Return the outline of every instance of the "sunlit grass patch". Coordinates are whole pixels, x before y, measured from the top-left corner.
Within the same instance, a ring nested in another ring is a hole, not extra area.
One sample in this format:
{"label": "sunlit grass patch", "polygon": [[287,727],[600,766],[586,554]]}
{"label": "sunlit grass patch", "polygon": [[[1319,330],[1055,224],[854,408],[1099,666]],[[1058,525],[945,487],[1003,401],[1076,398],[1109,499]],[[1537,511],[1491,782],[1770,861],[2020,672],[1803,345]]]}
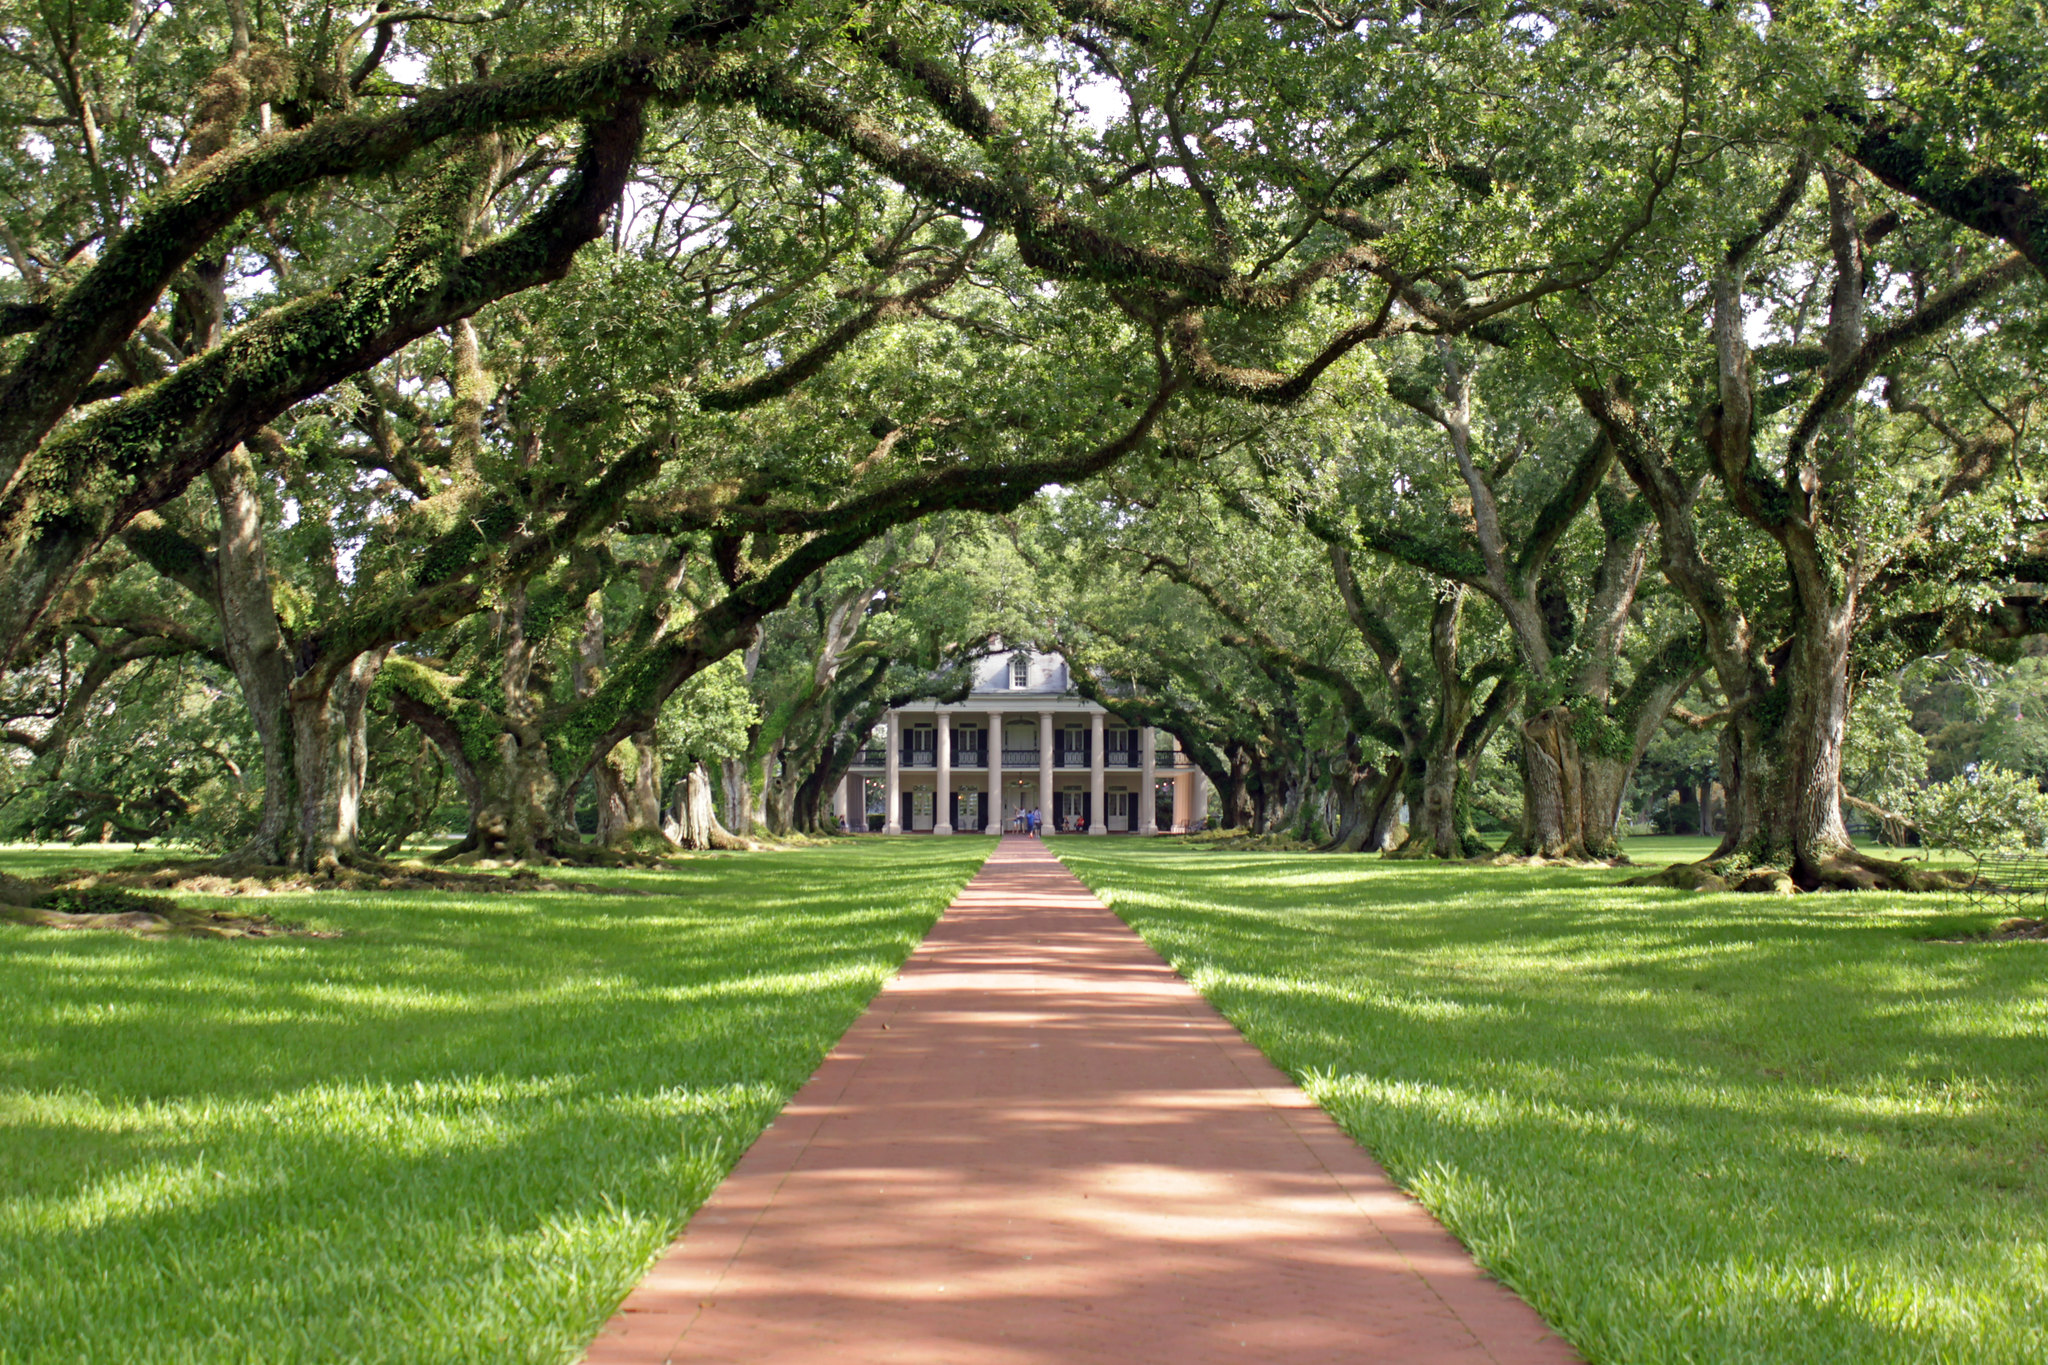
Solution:
{"label": "sunlit grass patch", "polygon": [[[0,1046],[0,1360],[569,1360],[914,945],[990,848],[985,839],[889,840],[690,862],[671,870],[576,873],[577,879],[656,892],[632,897],[527,892],[274,895],[262,903],[277,918],[345,931],[342,939],[161,940],[0,926],[0,996],[11,1008]],[[17,872],[120,861],[110,850],[0,850],[0,869]]]}
{"label": "sunlit grass patch", "polygon": [[[2039,1362],[2048,1356],[2048,943],[1943,944],[1930,936],[1988,926],[1945,899],[1841,893],[1788,899],[1619,888],[1628,870],[1442,867],[1338,856],[1209,852],[1167,842],[1056,840],[1054,850],[1449,1225],[1495,1274],[1521,1292],[1594,1362]],[[1659,840],[1654,864],[1706,851]]]}

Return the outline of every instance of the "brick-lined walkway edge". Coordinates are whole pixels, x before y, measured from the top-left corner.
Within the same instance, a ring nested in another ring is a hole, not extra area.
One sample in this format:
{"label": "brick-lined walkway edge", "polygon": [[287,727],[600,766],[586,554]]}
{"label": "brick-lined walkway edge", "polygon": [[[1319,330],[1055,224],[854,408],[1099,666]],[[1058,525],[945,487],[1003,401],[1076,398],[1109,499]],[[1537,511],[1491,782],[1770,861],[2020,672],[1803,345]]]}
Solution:
{"label": "brick-lined walkway edge", "polygon": [[1536,1365],[1577,1359],[1528,1305],[1479,1271],[1461,1245],[1035,840],[1008,838],[590,1346],[590,1365],[668,1361],[1024,1365],[1082,1362],[1491,1362]]}

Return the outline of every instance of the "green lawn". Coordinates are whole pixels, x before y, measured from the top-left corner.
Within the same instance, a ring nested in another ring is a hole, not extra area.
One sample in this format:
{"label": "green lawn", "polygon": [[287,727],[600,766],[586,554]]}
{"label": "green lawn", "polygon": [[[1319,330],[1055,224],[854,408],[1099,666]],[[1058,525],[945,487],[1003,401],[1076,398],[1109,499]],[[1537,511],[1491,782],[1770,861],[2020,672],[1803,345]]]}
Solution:
{"label": "green lawn", "polygon": [[[1784,898],[1615,889],[1625,872],[1433,867],[1363,858],[1197,851],[1175,841],[1057,839],[1052,848],[1517,1290],[1595,1362],[2040,1362],[2048,1359],[2048,942],[1952,945],[1922,940],[1961,927],[1952,905],[1870,893]],[[1634,840],[1630,851],[1645,864],[1698,856],[1712,841]]]}
{"label": "green lawn", "polygon": [[[575,1358],[643,1269],[810,1071],[988,852],[988,839],[895,839],[695,861],[673,871],[569,874],[660,893],[643,899],[558,893],[283,895],[252,903],[283,919],[344,931],[340,939],[145,940],[0,926],[0,994],[10,1017],[0,1036],[0,1361],[563,1361]],[[0,850],[0,870],[23,872],[120,860],[113,850]]]}

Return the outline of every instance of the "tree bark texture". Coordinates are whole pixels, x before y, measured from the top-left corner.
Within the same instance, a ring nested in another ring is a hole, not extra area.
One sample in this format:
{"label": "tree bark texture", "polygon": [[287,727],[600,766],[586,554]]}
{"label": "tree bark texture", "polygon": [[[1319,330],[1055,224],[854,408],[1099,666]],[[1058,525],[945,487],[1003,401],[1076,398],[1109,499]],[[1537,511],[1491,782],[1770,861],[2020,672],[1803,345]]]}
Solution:
{"label": "tree bark texture", "polygon": [[717,818],[712,797],[713,783],[702,763],[693,766],[678,789],[672,820],[666,830],[670,838],[682,848],[694,850],[744,848],[745,841],[729,833]]}
{"label": "tree bark texture", "polygon": [[303,871],[328,872],[357,860],[361,798],[367,776],[366,701],[387,649],[381,648],[359,655],[334,673],[333,681],[324,688],[303,678],[294,685],[290,709],[299,811],[299,845],[296,861]]}
{"label": "tree bark texture", "polygon": [[291,711],[291,661],[276,612],[263,535],[262,508],[247,451],[239,445],[208,471],[219,517],[215,569],[216,608],[221,625],[224,652],[237,679],[262,748],[264,764],[263,800],[257,831],[223,861],[228,864],[282,865],[289,862],[296,841],[297,779]]}

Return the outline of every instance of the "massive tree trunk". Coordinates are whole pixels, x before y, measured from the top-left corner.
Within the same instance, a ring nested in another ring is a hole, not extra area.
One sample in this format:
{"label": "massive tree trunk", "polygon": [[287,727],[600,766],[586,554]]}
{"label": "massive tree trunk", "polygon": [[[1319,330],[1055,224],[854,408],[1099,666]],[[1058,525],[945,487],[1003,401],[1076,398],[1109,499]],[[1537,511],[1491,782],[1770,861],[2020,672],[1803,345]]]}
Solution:
{"label": "massive tree trunk", "polygon": [[[1708,865],[1723,870],[1762,866],[1784,869],[1801,887],[1933,884],[1931,878],[1854,853],[1841,814],[1840,765],[1849,699],[1849,658],[1857,600],[1854,581],[1825,562],[1821,541],[1803,528],[1776,527],[1792,571],[1796,598],[1791,638],[1784,649],[1767,655],[1726,584],[1702,551],[1692,510],[1699,483],[1682,477],[1657,435],[1635,408],[1624,384],[1580,391],[1587,408],[1615,438],[1631,476],[1650,499],[1659,520],[1665,572],[1693,609],[1732,717],[1720,740],[1720,777],[1725,793],[1724,834]],[[1747,446],[1738,451],[1747,468]]]}
{"label": "massive tree trunk", "polygon": [[1464,794],[1468,768],[1463,760],[1468,745],[1484,742],[1484,733],[1474,728],[1474,681],[1462,666],[1460,639],[1465,588],[1447,583],[1439,594],[1430,621],[1430,649],[1436,692],[1435,716],[1413,759],[1407,764],[1409,819],[1407,835],[1393,857],[1460,859],[1486,851],[1473,828]]}
{"label": "massive tree trunk", "polygon": [[701,763],[693,766],[683,782],[678,785],[672,820],[665,828],[668,837],[685,850],[746,848],[745,841],[729,833],[717,820],[712,797],[713,783]]}
{"label": "massive tree trunk", "polygon": [[1422,788],[1422,804],[1411,827],[1410,839],[1431,856],[1455,860],[1465,854],[1461,839],[1459,790],[1463,770],[1450,752],[1440,751],[1432,754]]}
{"label": "massive tree trunk", "polygon": [[590,779],[596,810],[594,838],[598,845],[609,847],[626,839],[628,832],[627,794],[631,786],[631,775],[626,761],[629,742],[623,741],[593,767]]}
{"label": "massive tree trunk", "polygon": [[1390,857],[1460,859],[1489,852],[1473,827],[1466,793],[1467,769],[1460,759],[1456,730],[1448,744],[1432,744],[1419,768],[1413,771],[1404,793],[1410,811],[1407,832],[1399,847],[1389,852]]}
{"label": "massive tree trunk", "polygon": [[[1645,564],[1647,508],[1624,506],[1604,492],[1599,504],[1606,544],[1584,621],[1568,623],[1563,631],[1577,656],[1568,675],[1555,681],[1557,700],[1524,718],[1521,737],[1525,782],[1524,853],[1546,858],[1610,859],[1623,857],[1618,835],[1623,801],[1631,777],[1666,715],[1706,667],[1705,646],[1693,635],[1673,638],[1637,666],[1634,681],[1617,696],[1614,687],[1624,632]],[[1566,665],[1551,643],[1525,635],[1533,621],[1516,634],[1525,662],[1538,660],[1553,673]]]}
{"label": "massive tree trunk", "polygon": [[[595,843],[607,849],[666,843],[661,806],[660,757],[654,732],[651,727],[624,738],[588,766],[596,810]],[[572,670],[572,690],[578,701],[586,701],[601,688],[607,661],[606,624],[601,596],[593,593],[585,603],[583,622]],[[575,820],[573,793],[563,793],[556,821],[566,828]]]}
{"label": "massive tree trunk", "polygon": [[1251,757],[1242,743],[1233,741],[1225,748],[1229,766],[1223,783],[1219,785],[1219,794],[1222,811],[1219,823],[1222,829],[1246,829],[1251,823],[1251,807],[1247,788],[1251,769]]}
{"label": "massive tree trunk", "polygon": [[1578,743],[1572,733],[1573,715],[1565,706],[1550,706],[1525,719],[1521,728],[1525,798],[1525,854],[1545,858],[1577,858],[1586,856],[1583,769]]}
{"label": "massive tree trunk", "polygon": [[1841,767],[1849,705],[1854,598],[1845,594],[1845,600],[1799,611],[1787,656],[1774,685],[1737,712],[1734,726],[1736,758],[1732,771],[1723,773],[1729,808],[1723,847],[1755,864],[1786,869],[1796,884],[1806,888],[1832,883],[1862,884],[1866,880],[1853,869],[1853,846],[1842,815]]}
{"label": "massive tree trunk", "polygon": [[227,864],[284,865],[296,840],[297,780],[291,712],[291,662],[275,608],[263,536],[262,507],[246,450],[239,445],[208,471],[219,515],[215,564],[216,607],[222,628],[224,651],[238,682],[262,748],[264,764],[263,802],[257,831],[222,861]]}
{"label": "massive tree trunk", "polygon": [[1533,856],[1574,859],[1623,857],[1618,836],[1624,798],[1633,774],[1664,716],[1697,672],[1657,685],[1630,689],[1656,695],[1638,711],[1599,717],[1589,725],[1580,725],[1573,709],[1554,705],[1526,720],[1522,727],[1525,803],[1522,849]]}
{"label": "massive tree trunk", "polygon": [[550,751],[530,689],[534,655],[525,631],[526,593],[523,587],[507,590],[496,614],[497,643],[502,656],[502,710],[492,714],[490,734],[465,740],[461,727],[443,715],[435,723],[422,718],[431,708],[394,690],[394,705],[401,717],[415,724],[436,741],[454,772],[470,807],[469,828],[463,840],[438,856],[442,859],[522,861],[551,858],[559,852],[563,797],[550,764]]}
{"label": "massive tree trunk", "polygon": [[[1440,395],[1411,385],[1394,396],[1442,428],[1471,501],[1475,556],[1421,550],[1395,536],[1381,541],[1381,548],[1433,572],[1448,572],[1493,601],[1507,622],[1531,697],[1520,735],[1524,786],[1522,819],[1509,848],[1537,857],[1571,859],[1616,856],[1621,794],[1656,725],[1683,690],[1661,676],[1618,702],[1613,695],[1614,679],[1646,557],[1647,529],[1654,519],[1644,497],[1631,497],[1610,478],[1618,444],[1603,428],[1529,522],[1530,529],[1511,536],[1489,473],[1475,456],[1471,425],[1471,375],[1453,342],[1438,343],[1445,376]],[[1549,565],[1565,531],[1590,503],[1598,506],[1604,546],[1587,594],[1577,601],[1553,576]],[[1424,822],[1440,820],[1425,791]],[[1447,783],[1433,795],[1439,807],[1447,800]]]}
{"label": "massive tree trunk", "polygon": [[[292,687],[290,711],[298,800],[299,845],[295,862],[306,871],[328,871],[357,861],[361,795],[367,778],[366,701],[389,647],[381,647],[357,656],[340,668],[302,676]],[[330,676],[332,681],[323,685],[319,679]]]}
{"label": "massive tree trunk", "polygon": [[[628,806],[634,754],[628,752],[629,741],[622,741],[607,753],[596,755],[589,777],[596,808],[595,842],[608,848],[627,839],[630,825]],[[584,618],[572,671],[572,691],[578,700],[588,700],[600,687],[605,666],[606,634],[601,595],[593,594],[585,605]],[[564,821],[573,825],[575,797],[565,793]]]}
{"label": "massive tree trunk", "polygon": [[366,701],[389,646],[379,646],[339,663],[313,656],[297,672],[278,620],[263,538],[262,505],[247,452],[238,445],[207,472],[220,519],[211,566],[162,563],[181,538],[167,527],[145,523],[130,540],[132,546],[212,603],[221,622],[225,654],[241,688],[265,756],[264,801],[256,833],[222,861],[228,864],[294,865],[304,870],[325,870],[357,859],[361,796],[367,779]]}
{"label": "massive tree trunk", "polygon": [[1336,815],[1329,852],[1381,852],[1386,847],[1399,811],[1405,766],[1397,755],[1391,755],[1384,771],[1370,764],[1361,764],[1353,757],[1333,776],[1336,787]]}
{"label": "massive tree trunk", "polygon": [[737,835],[749,834],[754,827],[752,794],[747,762],[742,758],[726,758],[720,764],[721,778],[720,789],[724,826]]}
{"label": "massive tree trunk", "polygon": [[462,736],[453,726],[407,697],[393,697],[397,714],[434,740],[454,774],[469,810],[468,828],[463,839],[437,856],[438,861],[486,859],[516,861],[551,857],[556,853],[554,783],[543,750],[537,753],[509,733],[491,739],[486,753],[474,760],[464,752]]}
{"label": "massive tree trunk", "polygon": [[631,786],[626,793],[628,833],[634,836],[662,836],[662,815],[660,798],[662,771],[661,757],[655,732],[647,729],[628,740],[637,755]]}

